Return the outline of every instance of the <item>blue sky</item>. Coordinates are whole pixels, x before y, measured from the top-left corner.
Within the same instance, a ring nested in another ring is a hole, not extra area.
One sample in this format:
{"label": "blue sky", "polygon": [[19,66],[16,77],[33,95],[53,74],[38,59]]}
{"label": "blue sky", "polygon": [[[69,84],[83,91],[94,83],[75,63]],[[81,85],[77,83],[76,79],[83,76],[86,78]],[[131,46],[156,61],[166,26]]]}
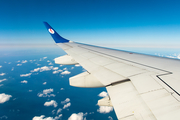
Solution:
{"label": "blue sky", "polygon": [[0,13],[1,17],[0,22],[0,42],[1,46],[14,44],[19,45],[26,45],[24,44],[33,45],[53,45],[54,43],[49,34],[45,28],[42,22],[47,21],[59,34],[68,39],[79,42],[93,44],[118,47],[125,46],[148,46],[152,47],[157,46],[167,47],[168,46],[175,47],[179,47],[180,43],[180,0],[112,0],[114,1],[106,0],[31,0],[27,1],[21,0],[13,1],[15,0],[0,0]]}

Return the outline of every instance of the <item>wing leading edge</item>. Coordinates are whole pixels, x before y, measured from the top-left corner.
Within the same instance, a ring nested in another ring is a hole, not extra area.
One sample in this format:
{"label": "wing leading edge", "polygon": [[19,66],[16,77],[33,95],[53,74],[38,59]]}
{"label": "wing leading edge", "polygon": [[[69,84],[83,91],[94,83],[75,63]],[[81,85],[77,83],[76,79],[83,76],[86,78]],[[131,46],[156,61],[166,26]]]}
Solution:
{"label": "wing leading edge", "polygon": [[180,91],[180,73],[180,61],[178,60],[159,57],[151,56],[129,52],[116,50],[73,42],[70,42],[64,38],[61,37],[49,24],[45,22],[46,27],[57,44],[59,46],[67,53],[67,55],[58,59],[58,63],[61,64],[65,63],[68,64],[75,64],[79,63],[82,67],[86,69],[87,71],[71,78],[70,79],[70,85],[80,87],[106,87],[109,97],[103,99],[98,101],[99,105],[113,106],[117,116],[118,120],[144,120],[142,119],[151,120],[159,120],[180,119],[180,105],[179,101],[180,99],[179,95]]}

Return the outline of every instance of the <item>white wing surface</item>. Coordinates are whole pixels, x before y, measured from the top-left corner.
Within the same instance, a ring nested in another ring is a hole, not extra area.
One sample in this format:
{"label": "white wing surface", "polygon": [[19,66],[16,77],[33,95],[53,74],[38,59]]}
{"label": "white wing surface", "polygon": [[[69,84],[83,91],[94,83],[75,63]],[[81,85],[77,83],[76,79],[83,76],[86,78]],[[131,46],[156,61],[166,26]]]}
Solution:
{"label": "white wing surface", "polygon": [[106,87],[109,97],[104,98],[98,101],[98,105],[113,106],[118,119],[121,120],[170,120],[170,119],[179,120],[180,118],[180,102],[179,104],[180,96],[180,62],[179,60],[139,54],[131,52],[115,50],[96,46],[88,45],[80,43],[72,42],[63,38],[57,34],[49,24],[45,22],[44,24],[57,44],[59,46],[68,54],[62,57],[56,58],[54,62],[61,64],[75,64],[79,63],[87,71],[76,76],[70,78],[70,85],[80,87]]}

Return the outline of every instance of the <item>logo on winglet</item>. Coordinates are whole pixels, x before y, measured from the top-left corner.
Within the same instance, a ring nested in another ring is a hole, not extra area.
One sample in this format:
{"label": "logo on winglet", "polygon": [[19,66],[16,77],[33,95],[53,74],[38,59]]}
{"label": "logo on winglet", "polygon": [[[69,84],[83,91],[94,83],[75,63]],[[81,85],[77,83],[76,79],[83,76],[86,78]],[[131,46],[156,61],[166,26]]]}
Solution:
{"label": "logo on winglet", "polygon": [[50,29],[47,30],[52,34],[54,34],[54,30],[50,28]]}

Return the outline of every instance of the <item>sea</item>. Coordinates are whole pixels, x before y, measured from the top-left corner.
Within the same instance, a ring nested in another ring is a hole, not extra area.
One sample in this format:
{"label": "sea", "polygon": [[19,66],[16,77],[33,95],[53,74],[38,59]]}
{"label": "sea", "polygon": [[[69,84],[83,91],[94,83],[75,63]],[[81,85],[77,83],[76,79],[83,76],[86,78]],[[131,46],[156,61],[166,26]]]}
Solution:
{"label": "sea", "polygon": [[[0,51],[0,120],[117,120],[117,118],[113,108],[111,107],[99,107],[97,104],[98,101],[107,95],[106,88],[84,88],[74,87],[69,85],[69,78],[76,75],[86,71],[82,66],[78,65],[65,65],[55,64],[54,61],[55,58],[62,56],[66,54],[61,48],[57,47],[33,47],[31,48],[1,48]],[[128,50],[142,53],[157,56],[165,57],[169,57],[175,59],[180,59],[180,49],[153,49],[149,48],[147,49],[143,48],[139,49],[135,48],[123,48],[124,50]]]}

